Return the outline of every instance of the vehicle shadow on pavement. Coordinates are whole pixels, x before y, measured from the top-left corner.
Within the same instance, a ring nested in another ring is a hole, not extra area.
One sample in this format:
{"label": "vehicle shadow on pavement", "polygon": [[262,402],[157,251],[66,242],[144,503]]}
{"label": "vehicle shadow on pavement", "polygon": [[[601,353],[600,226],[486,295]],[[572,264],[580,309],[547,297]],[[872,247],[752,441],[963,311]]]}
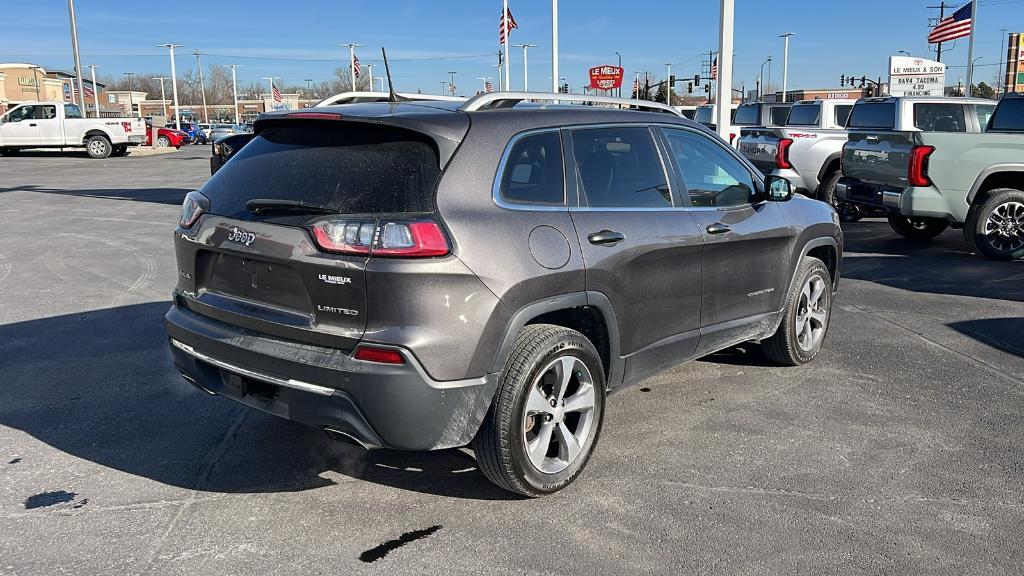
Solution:
{"label": "vehicle shadow on pavement", "polygon": [[950,323],[949,326],[960,333],[998,350],[1024,358],[1024,318],[990,318]]}
{"label": "vehicle shadow on pavement", "polygon": [[[172,366],[162,319],[170,303],[155,302],[0,325],[0,425],[22,431],[50,446],[75,457],[172,486],[209,492],[240,493],[292,492],[350,483],[352,478],[404,490],[459,498],[491,500],[516,498],[489,483],[477,469],[473,458],[459,449],[426,453],[364,450],[332,441],[321,431],[266,415],[222,398],[210,397],[188,385]],[[18,455],[27,461],[32,458],[31,445]],[[353,492],[366,490],[352,482]]]}
{"label": "vehicle shadow on pavement", "polygon": [[80,197],[135,201],[173,205],[179,205],[183,202],[184,196],[192,189],[176,188],[134,188],[112,189],[86,189],[80,190],[42,187],[31,185],[24,186],[0,188],[0,193],[18,191],[74,196]]}
{"label": "vehicle shadow on pavement", "polygon": [[868,281],[915,292],[956,295],[1024,302],[1024,262],[997,262],[985,260],[969,252],[960,231],[948,230],[932,241],[913,241],[900,237],[883,222],[869,221],[843,225],[845,239],[843,267],[843,278]]}

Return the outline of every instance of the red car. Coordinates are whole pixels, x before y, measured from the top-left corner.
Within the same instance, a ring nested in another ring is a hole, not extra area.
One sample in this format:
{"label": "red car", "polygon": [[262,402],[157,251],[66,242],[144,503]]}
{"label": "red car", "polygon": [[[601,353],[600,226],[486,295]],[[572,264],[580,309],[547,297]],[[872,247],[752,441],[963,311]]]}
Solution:
{"label": "red car", "polygon": [[[174,129],[158,127],[157,144],[159,148],[168,147],[172,146],[177,149],[184,145],[189,143],[190,139],[187,133]],[[147,122],[146,137],[146,146],[152,146],[152,125]]]}

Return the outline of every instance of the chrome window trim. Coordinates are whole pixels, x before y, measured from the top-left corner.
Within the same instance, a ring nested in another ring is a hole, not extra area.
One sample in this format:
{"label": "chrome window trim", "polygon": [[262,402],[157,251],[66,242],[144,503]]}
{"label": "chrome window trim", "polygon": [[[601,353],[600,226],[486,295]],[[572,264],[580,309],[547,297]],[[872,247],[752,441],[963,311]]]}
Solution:
{"label": "chrome window trim", "polygon": [[[509,141],[502,154],[492,186],[492,201],[499,207],[504,209],[520,211],[556,212],[563,212],[568,210],[566,177],[565,170],[565,147],[561,140],[561,127],[550,127],[529,130],[515,134]],[[501,197],[501,182],[512,151],[516,144],[521,140],[527,137],[553,132],[557,133],[559,139],[562,157],[563,175],[562,205],[529,204],[508,201]]]}

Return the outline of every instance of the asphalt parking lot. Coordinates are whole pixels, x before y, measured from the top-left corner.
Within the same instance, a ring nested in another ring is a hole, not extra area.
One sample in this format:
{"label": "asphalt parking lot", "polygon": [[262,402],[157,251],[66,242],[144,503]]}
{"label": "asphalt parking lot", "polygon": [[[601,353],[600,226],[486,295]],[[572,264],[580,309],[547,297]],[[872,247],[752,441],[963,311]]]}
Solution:
{"label": "asphalt parking lot", "polygon": [[208,177],[208,146],[197,146],[162,156],[100,160],[38,152],[0,161],[0,574],[637,574],[1020,574],[1024,553],[1024,263],[989,263],[968,254],[958,231],[948,231],[929,245],[898,240],[883,221],[847,225],[845,273],[826,347],[815,364],[796,369],[772,367],[749,345],[682,366],[611,397],[601,443],[584,476],[564,492],[542,500],[519,500],[491,485],[476,469],[469,451],[430,453],[366,452],[330,441],[320,432],[203,395],[185,383],[171,365],[161,321],[176,277],[171,234],[182,196]]}

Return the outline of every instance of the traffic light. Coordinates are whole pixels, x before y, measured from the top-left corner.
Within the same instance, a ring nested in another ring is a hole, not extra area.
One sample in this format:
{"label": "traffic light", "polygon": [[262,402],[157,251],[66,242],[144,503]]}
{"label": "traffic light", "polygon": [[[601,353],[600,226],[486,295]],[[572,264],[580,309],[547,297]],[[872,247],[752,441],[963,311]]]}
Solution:
{"label": "traffic light", "polygon": [[845,75],[841,75],[840,85],[841,87],[845,86],[846,82],[846,77]]}
{"label": "traffic light", "polygon": [[711,90],[711,86],[710,83],[704,85],[704,92],[710,94]]}
{"label": "traffic light", "polygon": [[689,93],[693,93],[693,83],[688,83],[687,88],[687,92]]}
{"label": "traffic light", "polygon": [[669,78],[669,82],[671,86],[674,86],[677,80],[675,75],[671,75]]}
{"label": "traffic light", "polygon": [[866,85],[867,81],[867,80],[866,76],[862,76],[860,80],[860,88],[862,88]]}
{"label": "traffic light", "polygon": [[699,74],[695,74],[693,84],[696,85],[700,85],[701,81],[700,76]]}

